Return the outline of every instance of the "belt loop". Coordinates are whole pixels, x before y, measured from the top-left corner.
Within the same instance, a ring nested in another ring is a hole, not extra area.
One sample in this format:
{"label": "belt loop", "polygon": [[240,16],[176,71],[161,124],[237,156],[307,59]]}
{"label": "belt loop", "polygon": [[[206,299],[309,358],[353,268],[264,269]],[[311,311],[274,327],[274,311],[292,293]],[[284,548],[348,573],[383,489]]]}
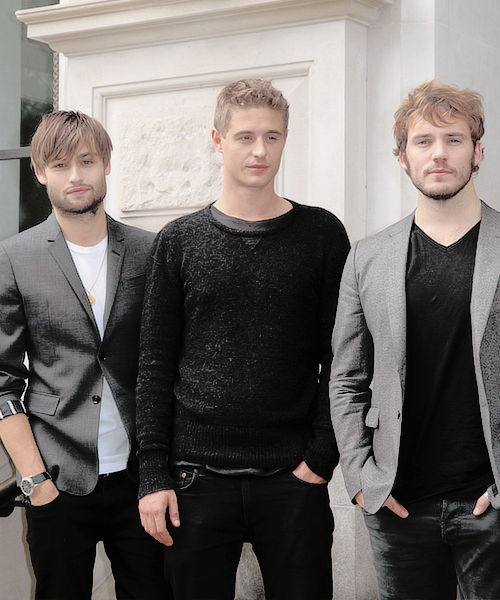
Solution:
{"label": "belt loop", "polygon": [[194,469],[194,472],[198,474],[201,477],[205,477],[207,473],[207,470],[205,466],[199,466]]}

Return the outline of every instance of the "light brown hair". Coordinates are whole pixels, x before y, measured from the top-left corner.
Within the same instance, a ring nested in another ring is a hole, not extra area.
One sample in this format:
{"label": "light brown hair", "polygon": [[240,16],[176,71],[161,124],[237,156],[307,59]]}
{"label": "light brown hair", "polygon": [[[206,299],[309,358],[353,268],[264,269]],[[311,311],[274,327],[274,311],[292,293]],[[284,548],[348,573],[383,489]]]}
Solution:
{"label": "light brown hair", "polygon": [[[396,156],[405,151],[408,138],[408,130],[411,124],[418,118],[422,118],[436,126],[450,123],[459,118],[465,119],[469,125],[472,140],[474,147],[484,134],[484,115],[482,97],[479,93],[472,91],[467,88],[461,90],[456,86],[444,84],[436,78],[417,87],[409,93],[395,114],[394,135],[397,147],[393,151]],[[480,167],[474,167],[474,172]]]}
{"label": "light brown hair", "polygon": [[284,128],[285,132],[288,128],[289,114],[289,104],[281,92],[273,86],[270,79],[255,78],[251,79],[243,79],[230,83],[223,88],[219,94],[217,100],[214,119],[214,127],[224,138],[229,128],[233,111],[237,108],[241,108],[245,109],[259,107],[267,107],[278,111],[283,117]]}
{"label": "light brown hair", "polygon": [[60,110],[44,115],[32,139],[31,146],[31,165],[43,171],[48,164],[54,160],[72,157],[80,145],[85,145],[100,156],[105,166],[109,164],[112,148],[112,143],[110,137],[102,125],[95,119],[81,112]]}

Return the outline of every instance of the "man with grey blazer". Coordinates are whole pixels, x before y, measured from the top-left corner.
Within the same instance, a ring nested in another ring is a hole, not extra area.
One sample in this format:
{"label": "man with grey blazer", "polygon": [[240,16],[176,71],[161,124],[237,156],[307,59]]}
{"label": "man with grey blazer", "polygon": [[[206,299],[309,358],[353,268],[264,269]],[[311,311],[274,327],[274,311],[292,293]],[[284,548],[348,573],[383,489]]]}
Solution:
{"label": "man with grey blazer", "polygon": [[117,598],[166,598],[162,546],[145,533],[140,523],[137,502],[137,477],[135,429],[135,389],[138,359],[138,342],[146,266],[154,235],[119,223],[106,215],[103,207],[112,146],[108,134],[96,120],[77,112],[60,111],[44,116],[32,140],[32,164],[38,180],[46,186],[54,213],[43,223],[0,244],[0,436],[19,473],[26,504],[28,529],[27,536],[36,581],[36,599],[91,599],[96,543],[102,539],[112,566]]}
{"label": "man with grey blazer", "polygon": [[472,178],[482,158],[483,112],[480,94],[432,80],[415,88],[396,113],[395,134],[399,163],[419,191],[416,212],[377,235],[354,244],[344,271],[333,338],[334,357],[330,386],[332,415],[345,483],[351,500],[361,506],[369,532],[381,599],[455,600],[458,585],[462,599],[500,599],[500,498],[498,491],[500,476],[500,214],[478,199]]}

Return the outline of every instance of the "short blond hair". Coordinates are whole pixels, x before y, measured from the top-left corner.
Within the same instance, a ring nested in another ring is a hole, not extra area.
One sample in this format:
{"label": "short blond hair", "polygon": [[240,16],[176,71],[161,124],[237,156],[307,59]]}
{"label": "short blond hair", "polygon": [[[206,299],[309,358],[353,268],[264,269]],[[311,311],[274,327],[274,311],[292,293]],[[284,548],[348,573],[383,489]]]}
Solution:
{"label": "short blond hair", "polygon": [[230,83],[223,88],[219,94],[217,100],[214,119],[214,127],[224,138],[229,128],[233,111],[237,108],[241,108],[245,109],[259,107],[266,107],[271,108],[277,111],[282,115],[285,132],[288,128],[289,116],[289,104],[281,92],[273,86],[270,79],[254,78],[250,79],[243,79]]}
{"label": "short blond hair", "polygon": [[394,154],[397,156],[406,150],[409,126],[416,118],[423,118],[434,125],[438,126],[452,122],[458,118],[462,118],[466,120],[470,128],[471,137],[474,145],[481,139],[484,133],[484,114],[482,96],[478,93],[467,88],[459,90],[457,86],[444,84],[437,78],[420,85],[410,92],[395,114],[394,135],[396,143]]}
{"label": "short blond hair", "polygon": [[86,145],[94,151],[99,154],[105,166],[109,164],[112,148],[112,143],[110,137],[102,125],[95,119],[81,112],[60,110],[44,115],[31,141],[31,165],[43,171],[49,163],[60,158],[72,157],[80,145]]}

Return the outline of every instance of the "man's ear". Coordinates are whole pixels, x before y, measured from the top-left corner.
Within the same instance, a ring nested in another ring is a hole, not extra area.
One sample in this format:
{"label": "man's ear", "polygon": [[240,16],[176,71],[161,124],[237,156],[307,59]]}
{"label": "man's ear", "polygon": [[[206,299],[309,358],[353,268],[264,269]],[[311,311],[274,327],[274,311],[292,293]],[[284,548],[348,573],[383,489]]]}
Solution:
{"label": "man's ear", "polygon": [[473,159],[473,166],[475,167],[479,165],[483,158],[483,152],[481,142],[479,139],[475,144],[474,148]]}
{"label": "man's ear", "polygon": [[108,162],[106,166],[105,167],[105,176],[108,176],[110,174],[111,168],[111,164],[109,159]]}
{"label": "man's ear", "polygon": [[218,152],[222,152],[222,138],[223,138],[217,129],[213,129],[212,132],[212,140],[215,147]]}
{"label": "man's ear", "polygon": [[42,169],[35,165],[34,167],[34,171],[36,176],[38,180],[42,185],[46,185],[47,181],[46,176],[45,178],[45,173],[44,169]]}
{"label": "man's ear", "polygon": [[408,166],[407,159],[405,151],[399,151],[398,160],[400,165],[403,170],[407,173],[408,173]]}

